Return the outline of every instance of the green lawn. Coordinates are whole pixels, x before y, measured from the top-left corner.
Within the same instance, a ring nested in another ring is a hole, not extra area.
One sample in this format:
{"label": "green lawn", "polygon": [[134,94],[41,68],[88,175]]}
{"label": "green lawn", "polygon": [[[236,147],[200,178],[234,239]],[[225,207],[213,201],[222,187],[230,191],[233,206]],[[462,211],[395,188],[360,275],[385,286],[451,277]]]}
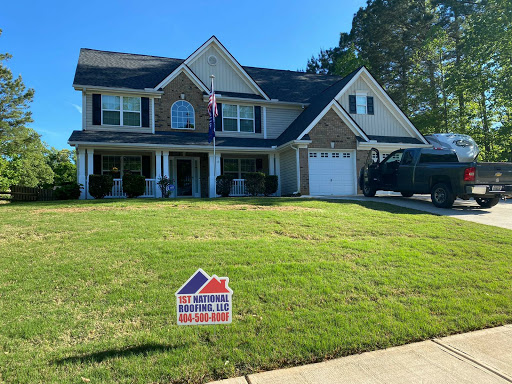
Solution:
{"label": "green lawn", "polygon": [[[455,333],[512,322],[512,231],[435,216],[383,204],[342,201],[328,202],[294,199],[220,199],[216,200],[157,200],[29,203],[0,205],[0,382],[89,382],[163,383],[202,382],[332,358]],[[177,327],[174,292],[200,267],[210,274],[229,277],[234,294],[233,324],[218,326]]]}

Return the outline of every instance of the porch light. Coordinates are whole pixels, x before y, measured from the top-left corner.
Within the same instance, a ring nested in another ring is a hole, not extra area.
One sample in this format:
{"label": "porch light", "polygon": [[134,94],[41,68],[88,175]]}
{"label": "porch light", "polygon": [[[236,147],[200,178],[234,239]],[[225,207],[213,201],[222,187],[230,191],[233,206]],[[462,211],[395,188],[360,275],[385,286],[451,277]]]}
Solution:
{"label": "porch light", "polygon": [[334,149],[335,147],[335,142],[333,141],[329,144],[331,144],[331,148]]}
{"label": "porch light", "polygon": [[180,97],[183,101],[185,99],[185,95],[183,92],[180,96]]}

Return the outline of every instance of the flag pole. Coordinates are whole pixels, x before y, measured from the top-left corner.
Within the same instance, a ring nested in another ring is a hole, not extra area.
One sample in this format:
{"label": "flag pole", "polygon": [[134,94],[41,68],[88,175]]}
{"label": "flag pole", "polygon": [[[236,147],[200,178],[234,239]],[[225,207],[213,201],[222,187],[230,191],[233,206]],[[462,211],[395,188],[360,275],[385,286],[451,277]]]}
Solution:
{"label": "flag pole", "polygon": [[[215,132],[214,132],[213,143],[213,147],[214,167],[214,180],[215,190],[214,197],[216,197],[216,176],[217,178],[216,171],[216,141]],[[215,76],[212,74],[210,75],[211,81],[211,91],[213,95],[214,99],[215,98],[214,89],[214,84],[213,84]],[[216,103],[216,99],[213,107],[212,105],[212,115],[214,115],[214,110]],[[215,131],[215,125],[214,127],[214,131]],[[212,118],[215,119],[215,117]]]}

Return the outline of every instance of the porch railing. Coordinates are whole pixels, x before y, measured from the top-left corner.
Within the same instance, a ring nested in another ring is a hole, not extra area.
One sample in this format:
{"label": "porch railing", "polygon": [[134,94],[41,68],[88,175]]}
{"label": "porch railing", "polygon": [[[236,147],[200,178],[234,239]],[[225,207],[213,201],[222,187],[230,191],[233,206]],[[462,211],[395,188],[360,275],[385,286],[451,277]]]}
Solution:
{"label": "porch railing", "polygon": [[245,179],[234,179],[233,178],[231,187],[230,196],[246,196],[247,194],[245,183]]}
{"label": "porch railing", "polygon": [[[106,196],[108,198],[125,198],[126,196],[123,190],[122,185],[122,179],[113,179],[114,182],[111,193]],[[139,197],[156,197],[156,179],[145,179],[145,190],[144,194]]]}

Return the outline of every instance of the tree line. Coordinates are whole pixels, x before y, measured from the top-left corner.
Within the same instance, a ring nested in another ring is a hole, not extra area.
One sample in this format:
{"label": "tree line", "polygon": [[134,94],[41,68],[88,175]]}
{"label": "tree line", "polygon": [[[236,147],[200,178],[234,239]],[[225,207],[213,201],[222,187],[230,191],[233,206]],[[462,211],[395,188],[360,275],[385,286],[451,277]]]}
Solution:
{"label": "tree line", "polygon": [[33,129],[26,126],[33,122],[29,106],[34,96],[34,89],[27,89],[19,75],[16,79],[5,63],[13,56],[7,53],[0,53],[0,191],[5,191],[12,185],[19,185],[33,187],[50,187],[56,185],[63,185],[67,183],[76,183],[76,156],[74,150],[49,148],[42,142],[39,134]]}
{"label": "tree line", "polygon": [[449,132],[468,134],[476,140],[481,149],[481,159],[488,161],[512,161],[512,0],[370,0],[354,15],[350,32],[341,32],[338,46],[321,51],[307,62],[306,72],[323,73],[344,76],[364,64],[423,134]]}

